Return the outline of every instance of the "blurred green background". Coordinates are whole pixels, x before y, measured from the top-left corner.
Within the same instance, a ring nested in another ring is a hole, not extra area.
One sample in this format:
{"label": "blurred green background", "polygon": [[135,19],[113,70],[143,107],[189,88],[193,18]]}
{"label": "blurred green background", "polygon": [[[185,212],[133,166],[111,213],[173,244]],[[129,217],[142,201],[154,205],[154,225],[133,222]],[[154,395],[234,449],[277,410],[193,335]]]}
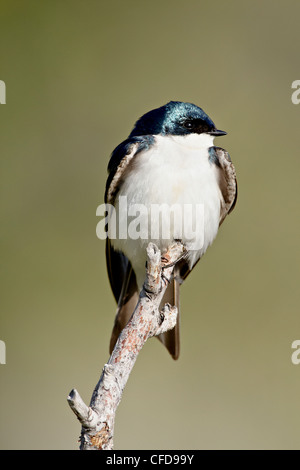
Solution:
{"label": "blurred green background", "polygon": [[96,238],[96,207],[102,203],[109,155],[115,146],[128,135],[136,119],[147,111],[171,100],[190,101],[204,108],[218,126],[229,134],[216,142],[228,150],[236,166],[239,186],[238,204],[221,229],[217,239],[181,290],[182,338],[180,359],[175,363],[155,338],[146,343],[132,372],[116,416],[115,449],[299,449],[300,401],[300,367],[291,363],[291,341],[300,338],[299,303],[299,201],[299,140],[300,107],[291,103],[291,83],[299,78],[299,1],[166,1],[26,0],[0,0],[0,79],[7,83],[7,104],[0,107],[1,191],[1,304],[0,339],[6,342],[7,365],[0,365],[0,444],[2,449],[77,449],[80,427],[65,398],[74,386],[87,403],[108,356],[108,345],[116,306],[107,280],[103,242]]}

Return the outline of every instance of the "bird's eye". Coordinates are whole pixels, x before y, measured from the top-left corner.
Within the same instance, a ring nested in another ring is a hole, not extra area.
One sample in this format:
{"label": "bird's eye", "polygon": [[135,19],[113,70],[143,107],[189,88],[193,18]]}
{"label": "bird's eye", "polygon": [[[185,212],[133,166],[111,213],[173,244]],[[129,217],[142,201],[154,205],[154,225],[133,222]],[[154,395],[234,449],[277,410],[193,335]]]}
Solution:
{"label": "bird's eye", "polygon": [[203,133],[208,132],[212,128],[211,127],[208,123],[201,119],[186,119],[182,124],[183,127],[191,132],[200,134]]}
{"label": "bird's eye", "polygon": [[193,124],[192,121],[185,121],[183,124],[183,126],[187,129],[191,129],[193,128]]}

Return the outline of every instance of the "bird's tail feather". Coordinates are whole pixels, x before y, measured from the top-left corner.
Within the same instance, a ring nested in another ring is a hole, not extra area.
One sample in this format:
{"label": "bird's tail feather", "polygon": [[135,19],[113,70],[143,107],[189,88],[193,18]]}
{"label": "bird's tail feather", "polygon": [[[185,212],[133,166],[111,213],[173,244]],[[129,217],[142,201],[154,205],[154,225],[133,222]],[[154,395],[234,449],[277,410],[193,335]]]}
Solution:
{"label": "bird's tail feather", "polygon": [[167,349],[171,355],[175,360],[178,359],[180,350],[180,321],[179,298],[179,287],[180,287],[178,278],[176,275],[176,267],[175,269],[174,276],[169,285],[165,293],[161,303],[160,308],[162,308],[167,302],[172,306],[176,306],[178,311],[177,319],[175,327],[173,329],[159,335],[158,338]]}

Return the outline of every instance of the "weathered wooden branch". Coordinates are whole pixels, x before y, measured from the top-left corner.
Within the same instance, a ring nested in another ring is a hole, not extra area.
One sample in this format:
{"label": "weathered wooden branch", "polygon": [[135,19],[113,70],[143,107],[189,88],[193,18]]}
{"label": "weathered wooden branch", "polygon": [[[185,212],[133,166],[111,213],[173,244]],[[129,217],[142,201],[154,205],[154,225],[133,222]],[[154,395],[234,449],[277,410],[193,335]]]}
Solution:
{"label": "weathered wooden branch", "polygon": [[177,308],[166,304],[160,312],[159,307],[173,270],[173,266],[168,266],[175,262],[182,254],[184,250],[182,243],[174,243],[163,257],[161,261],[161,253],[153,243],[148,243],[147,254],[146,279],[134,312],[126,327],[122,331],[107,364],[103,368],[102,374],[94,390],[89,408],[83,401],[76,389],[72,390],[67,398],[69,405],[82,425],[80,450],[113,450],[113,442],[115,414],[131,371],[139,353],[148,338],[158,335],[174,327],[177,319]]}

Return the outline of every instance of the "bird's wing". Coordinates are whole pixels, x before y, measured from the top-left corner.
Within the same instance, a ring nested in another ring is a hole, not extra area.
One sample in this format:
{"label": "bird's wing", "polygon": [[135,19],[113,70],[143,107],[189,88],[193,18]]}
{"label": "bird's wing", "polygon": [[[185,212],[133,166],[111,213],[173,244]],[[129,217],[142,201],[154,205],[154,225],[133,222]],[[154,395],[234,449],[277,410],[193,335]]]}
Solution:
{"label": "bird's wing", "polygon": [[[217,170],[218,180],[222,196],[220,207],[220,217],[219,226],[221,225],[228,214],[234,209],[237,199],[237,184],[235,168],[227,151],[219,147],[209,147],[209,161],[216,166]],[[200,257],[191,268],[184,259],[180,261],[178,265],[181,282],[189,275],[200,259]]]}
{"label": "bird's wing", "polygon": [[108,176],[105,193],[105,203],[113,205],[116,196],[119,190],[129,165],[140,152],[147,150],[153,145],[155,140],[154,136],[148,135],[150,136],[138,136],[127,139],[116,147],[111,156],[108,166]]}
{"label": "bird's wing", "polygon": [[[139,294],[134,271],[127,257],[121,252],[114,250],[110,238],[106,239],[106,262],[109,279],[114,296],[118,305],[110,343],[110,353],[112,351],[121,331],[127,324],[134,310],[138,300]],[[155,141],[151,135],[131,138],[121,143],[113,152],[108,165],[108,176],[105,193],[105,203],[113,205],[115,198],[119,190],[129,165],[136,156],[142,151],[147,149]]]}
{"label": "bird's wing", "polygon": [[219,184],[223,199],[221,202],[220,219],[220,226],[228,214],[234,209],[237,199],[237,184],[235,168],[231,160],[229,153],[225,150],[219,147],[211,147],[209,150],[210,158],[216,165],[218,172]]}

